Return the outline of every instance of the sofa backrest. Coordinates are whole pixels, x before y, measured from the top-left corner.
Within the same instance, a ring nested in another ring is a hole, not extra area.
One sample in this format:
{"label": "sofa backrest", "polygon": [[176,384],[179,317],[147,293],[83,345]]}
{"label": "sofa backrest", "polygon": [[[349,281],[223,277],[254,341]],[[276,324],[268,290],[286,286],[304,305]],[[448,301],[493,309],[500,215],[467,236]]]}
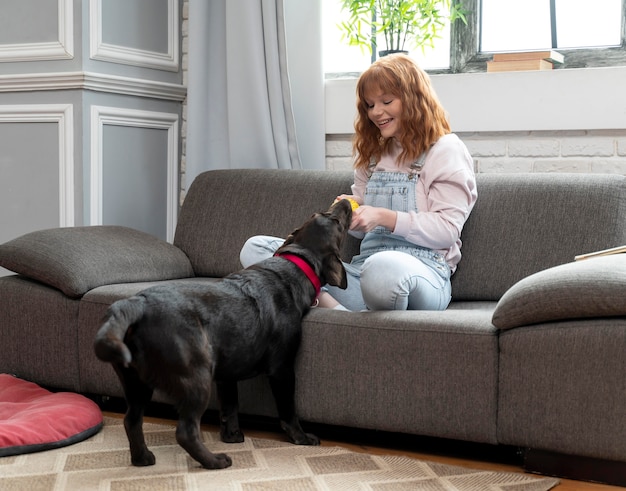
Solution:
{"label": "sofa backrest", "polygon": [[[454,300],[498,300],[509,287],[524,277],[544,269],[572,261],[575,255],[626,244],[626,177],[617,175],[538,173],[534,174],[477,174],[478,201],[462,232],[463,257],[452,280]],[[174,242],[190,259],[196,275],[219,277],[240,269],[239,251],[248,237],[260,234],[284,237],[301,224],[314,212],[327,209],[337,195],[350,192],[353,175],[352,171],[321,171],[245,169],[210,170],[198,176],[190,186],[179,216]],[[344,247],[343,260],[349,260],[358,250],[358,241],[350,237]]]}
{"label": "sofa backrest", "polygon": [[[220,277],[240,269],[239,252],[245,241],[253,235],[272,235],[284,238],[315,212],[327,210],[337,196],[349,193],[353,177],[352,171],[338,172],[293,170],[245,169],[209,170],[196,177],[189,189],[180,212],[173,243],[187,254],[197,276]],[[344,258],[349,260],[358,249],[358,242],[350,236],[344,245]]]}
{"label": "sofa backrest", "polygon": [[626,244],[626,177],[619,175],[544,173],[527,174],[477,174],[478,200],[462,232],[462,259],[452,280],[453,300],[498,300],[509,287],[526,276],[547,268],[573,261],[576,255]]}

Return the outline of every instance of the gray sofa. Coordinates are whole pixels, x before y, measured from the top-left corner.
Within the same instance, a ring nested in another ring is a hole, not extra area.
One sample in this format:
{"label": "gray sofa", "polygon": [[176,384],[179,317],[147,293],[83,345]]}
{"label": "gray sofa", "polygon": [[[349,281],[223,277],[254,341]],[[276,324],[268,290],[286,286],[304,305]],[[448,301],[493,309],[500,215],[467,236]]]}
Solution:
{"label": "gray sofa", "polygon": [[[297,404],[303,421],[519,447],[534,456],[563,455],[616,465],[626,464],[626,254],[574,261],[575,255],[626,244],[626,177],[614,175],[540,174],[478,174],[478,201],[463,231],[463,258],[453,278],[453,302],[446,311],[376,312],[347,313],[315,308],[305,317],[302,343],[297,363]],[[239,269],[238,253],[244,241],[255,233],[284,236],[314,212],[326,208],[338,194],[350,192],[351,172],[272,170],[224,170],[206,172],[195,179],[182,205],[173,245],[140,232],[116,226],[81,227],[37,231],[0,245],[0,265],[18,274],[0,278],[0,372],[12,373],[45,386],[91,394],[122,396],[113,369],[94,358],[92,342],[108,304],[162,281],[209,281]],[[242,414],[272,416],[276,413],[267,383],[262,377],[240,384]],[[358,249],[358,240],[350,238],[343,249],[346,260]]]}

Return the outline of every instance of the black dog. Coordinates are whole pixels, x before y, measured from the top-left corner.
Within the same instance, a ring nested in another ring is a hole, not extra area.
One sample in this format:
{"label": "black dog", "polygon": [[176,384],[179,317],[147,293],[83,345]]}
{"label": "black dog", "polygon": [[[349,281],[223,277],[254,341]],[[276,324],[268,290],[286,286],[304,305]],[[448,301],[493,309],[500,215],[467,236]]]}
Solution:
{"label": "black dog", "polygon": [[323,213],[316,214],[289,236],[273,257],[217,281],[201,284],[151,287],[130,298],[118,301],[111,306],[95,339],[94,348],[99,359],[112,364],[123,386],[128,407],[124,423],[130,446],[132,464],[138,466],[154,465],[156,457],[146,446],[142,427],[144,410],[156,388],[171,398],[179,414],[176,435],[177,442],[206,469],[227,468],[232,462],[226,454],[212,454],[201,441],[200,420],[208,405],[212,382],[215,381],[220,405],[220,434],[223,442],[242,442],[244,437],[239,427],[237,381],[267,373],[281,424],[293,444],[319,445],[319,438],[303,431],[296,413],[294,400],[295,384],[294,362],[300,342],[302,318],[316,301],[320,286],[327,283],[346,289],[347,281],[339,253],[351,221],[352,211],[349,201],[342,200]]}

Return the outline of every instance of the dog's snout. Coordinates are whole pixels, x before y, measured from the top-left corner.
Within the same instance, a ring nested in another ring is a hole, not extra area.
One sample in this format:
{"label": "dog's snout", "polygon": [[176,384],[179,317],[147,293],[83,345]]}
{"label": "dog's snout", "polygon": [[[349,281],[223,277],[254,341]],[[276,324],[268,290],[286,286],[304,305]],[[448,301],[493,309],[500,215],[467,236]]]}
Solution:
{"label": "dog's snout", "polygon": [[351,203],[347,199],[343,199],[336,204],[334,208],[337,208],[343,216],[343,220],[342,221],[346,227],[349,227],[352,217],[353,212]]}
{"label": "dog's snout", "polygon": [[352,212],[352,206],[349,200],[343,199],[332,205],[330,211],[336,214],[339,212],[346,214],[351,218]]}

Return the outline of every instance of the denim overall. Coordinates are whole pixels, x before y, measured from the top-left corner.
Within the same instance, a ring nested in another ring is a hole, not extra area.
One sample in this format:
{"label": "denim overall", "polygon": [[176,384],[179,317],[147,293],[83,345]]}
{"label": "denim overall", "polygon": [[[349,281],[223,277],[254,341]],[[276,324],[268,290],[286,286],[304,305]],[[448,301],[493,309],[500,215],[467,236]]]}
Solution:
{"label": "denim overall", "polygon": [[[365,262],[374,254],[386,251],[394,251],[408,254],[419,260],[441,278],[439,282],[449,291],[450,269],[443,255],[430,249],[416,245],[399,236],[395,235],[388,229],[380,226],[365,234],[360,246],[360,253],[352,258],[351,263],[344,265],[349,276],[348,289],[343,291],[334,287],[327,287],[330,294],[343,304],[353,309],[366,306],[361,296],[361,287],[365,288],[365,284],[361,285],[361,276]],[[425,154],[412,165],[409,173],[395,172],[373,172],[367,185],[364,198],[364,205],[385,208],[400,212],[417,211],[416,198],[416,186],[419,179],[419,172],[425,158]],[[372,278],[373,283],[378,283],[376,278]],[[402,277],[397,281],[406,281]],[[380,276],[386,275],[384,270]],[[377,288],[369,285],[369,289]],[[399,257],[399,261],[405,262]],[[394,278],[389,279],[393,282]]]}
{"label": "denim overall", "polygon": [[[418,211],[416,203],[416,185],[420,175],[416,173],[382,172],[374,172],[368,182],[364,198],[364,205],[385,208],[400,212]],[[350,265],[356,268],[360,269],[367,258],[378,252],[393,250],[402,252],[412,255],[431,267],[445,280],[450,279],[450,269],[443,255],[430,249],[409,242],[403,238],[392,234],[388,229],[379,226],[366,234],[361,243],[360,254],[353,258]]]}

